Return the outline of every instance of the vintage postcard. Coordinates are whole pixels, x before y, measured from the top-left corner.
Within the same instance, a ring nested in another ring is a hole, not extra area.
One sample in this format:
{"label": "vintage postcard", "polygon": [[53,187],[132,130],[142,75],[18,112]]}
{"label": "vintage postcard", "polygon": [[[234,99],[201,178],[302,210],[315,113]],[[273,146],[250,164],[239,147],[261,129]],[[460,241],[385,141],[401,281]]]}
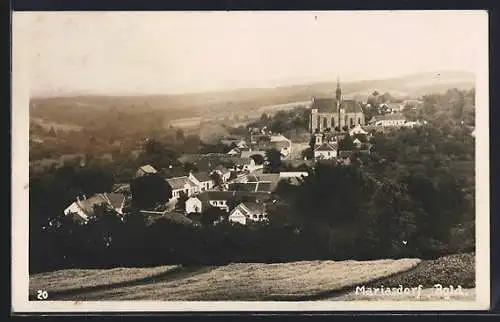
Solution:
{"label": "vintage postcard", "polygon": [[486,11],[358,11],[310,12],[13,12],[12,189],[12,312],[332,311],[401,310],[484,310],[489,308],[489,180],[488,15]]}

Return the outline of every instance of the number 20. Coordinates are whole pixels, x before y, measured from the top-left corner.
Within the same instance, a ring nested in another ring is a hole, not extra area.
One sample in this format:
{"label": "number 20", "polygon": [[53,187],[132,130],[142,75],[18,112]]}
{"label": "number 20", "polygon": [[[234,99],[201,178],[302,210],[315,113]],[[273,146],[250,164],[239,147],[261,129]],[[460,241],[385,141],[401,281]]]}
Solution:
{"label": "number 20", "polygon": [[37,293],[37,299],[42,300],[44,300],[48,298],[48,292],[44,290],[38,290]]}

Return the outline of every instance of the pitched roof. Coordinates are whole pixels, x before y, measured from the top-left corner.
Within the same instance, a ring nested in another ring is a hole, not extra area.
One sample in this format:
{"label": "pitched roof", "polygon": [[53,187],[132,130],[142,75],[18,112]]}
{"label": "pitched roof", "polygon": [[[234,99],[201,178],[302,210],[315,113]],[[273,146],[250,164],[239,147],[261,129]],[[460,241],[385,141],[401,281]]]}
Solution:
{"label": "pitched roof", "polygon": [[330,143],[326,142],[315,148],[315,151],[335,151],[337,150],[337,146],[336,143]]}
{"label": "pitched roof", "polygon": [[193,173],[192,174],[198,181],[203,182],[212,180],[208,172],[204,171],[199,172]]}
{"label": "pitched roof", "polygon": [[124,203],[126,198],[123,194],[117,193],[106,193],[105,192],[104,197],[108,199],[110,205],[114,208],[121,208]]}
{"label": "pitched roof", "polygon": [[265,212],[265,205],[262,203],[248,202],[244,202],[239,205],[241,210],[242,207],[245,210],[246,214],[253,213],[261,213]]}
{"label": "pitched roof", "polygon": [[269,192],[273,190],[273,186],[274,186],[272,182],[259,182],[257,185],[256,190],[254,191],[261,192]]}
{"label": "pitched roof", "polygon": [[130,184],[128,183],[122,183],[118,184],[113,184],[112,188],[112,192],[116,192],[115,193],[126,191],[130,191]]}
{"label": "pitched roof", "polygon": [[[334,98],[315,98],[312,105],[312,109],[318,109],[318,113],[333,113],[337,112],[337,100]],[[360,103],[355,100],[351,99],[345,99],[341,101],[341,107],[345,109],[346,113],[362,112],[362,108]]]}
{"label": "pitched roof", "polygon": [[289,142],[291,141],[284,136],[280,134],[278,135],[273,135],[270,137],[270,141],[273,142],[279,142],[284,141]]}
{"label": "pitched roof", "polygon": [[95,205],[99,205],[108,204],[108,201],[104,198],[102,194],[98,194],[84,200],[77,201],[78,206],[83,210],[83,212],[90,216],[94,214],[94,207]]}
{"label": "pitched roof", "polygon": [[187,176],[183,176],[181,177],[169,178],[165,180],[169,183],[170,187],[171,185],[172,190],[175,190],[184,189],[186,184],[188,183],[188,178]]}
{"label": "pitched roof", "polygon": [[254,155],[260,155],[264,157],[266,157],[266,151],[260,150],[255,150],[253,151],[242,151],[241,154],[241,158],[249,158]]}
{"label": "pitched roof", "polygon": [[219,171],[223,173],[227,173],[231,171],[222,165],[219,165],[213,169]]}
{"label": "pitched roof", "polygon": [[138,169],[144,172],[145,173],[149,174],[153,174],[158,172],[154,167],[148,164],[149,165],[146,165],[142,166]]}
{"label": "pitched roof", "polygon": [[251,160],[251,158],[235,157],[231,157],[231,159],[230,160],[234,162],[237,165],[245,165],[250,164]]}

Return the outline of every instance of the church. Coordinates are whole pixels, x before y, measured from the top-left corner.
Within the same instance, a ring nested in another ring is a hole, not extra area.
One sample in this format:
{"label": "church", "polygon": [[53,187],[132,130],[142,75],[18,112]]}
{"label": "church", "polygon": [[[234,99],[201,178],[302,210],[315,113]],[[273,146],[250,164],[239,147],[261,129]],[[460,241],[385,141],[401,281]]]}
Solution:
{"label": "church", "polygon": [[356,124],[365,125],[365,117],[363,113],[361,103],[354,100],[344,100],[343,98],[339,80],[337,80],[337,87],[335,97],[323,98],[317,98],[313,97],[311,106],[310,129],[311,133],[334,131],[346,131],[343,129],[346,125],[349,128],[354,127]]}

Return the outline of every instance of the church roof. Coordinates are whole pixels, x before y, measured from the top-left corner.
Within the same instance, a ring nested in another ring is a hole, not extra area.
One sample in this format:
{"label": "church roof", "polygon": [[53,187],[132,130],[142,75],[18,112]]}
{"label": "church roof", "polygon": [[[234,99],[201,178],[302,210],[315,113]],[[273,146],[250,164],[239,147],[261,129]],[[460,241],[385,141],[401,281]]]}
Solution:
{"label": "church roof", "polygon": [[[337,100],[334,98],[315,98],[312,105],[312,109],[318,109],[318,113],[333,113],[337,112]],[[353,113],[362,112],[361,104],[354,100],[350,99],[341,101],[341,107],[345,108],[346,113]]]}

